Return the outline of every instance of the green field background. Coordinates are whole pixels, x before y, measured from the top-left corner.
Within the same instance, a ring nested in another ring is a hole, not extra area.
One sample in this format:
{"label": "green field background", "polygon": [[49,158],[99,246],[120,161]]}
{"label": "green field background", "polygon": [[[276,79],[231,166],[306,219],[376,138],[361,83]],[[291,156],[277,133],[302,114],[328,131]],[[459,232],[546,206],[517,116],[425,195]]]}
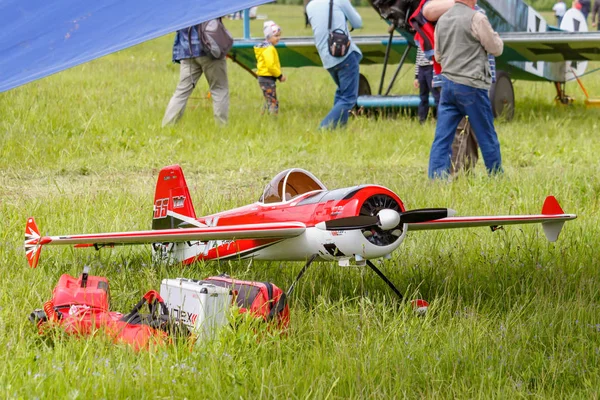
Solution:
{"label": "green field background", "polygon": [[[600,279],[599,275],[600,109],[585,108],[583,91],[572,81],[565,86],[576,101],[568,107],[555,104],[552,84],[515,81],[516,119],[496,121],[506,173],[490,179],[480,161],[472,175],[459,177],[450,183],[427,181],[427,162],[436,123],[421,124],[412,117],[352,118],[346,129],[324,133],[315,129],[332,104],[335,84],[322,68],[287,69],[288,81],[278,85],[280,116],[261,116],[262,94],[255,79],[234,64],[228,63],[231,97],[230,122],[225,128],[214,123],[205,80],[200,81],[179,124],[161,129],[162,115],[178,80],[178,67],[170,61],[172,34],[9,91],[0,97],[0,398],[345,398],[560,398],[597,399],[600,395]],[[331,188],[370,183],[384,185],[399,194],[407,208],[452,207],[461,215],[539,214],[545,196],[555,195],[566,212],[578,214],[577,220],[566,223],[557,243],[547,243],[540,226],[509,226],[493,233],[485,228],[409,233],[403,245],[380,267],[409,298],[425,298],[432,304],[426,317],[418,318],[408,306],[397,301],[384,283],[365,267],[314,263],[290,298],[292,322],[285,336],[246,323],[223,331],[217,340],[190,347],[184,342],[139,353],[100,337],[78,339],[55,332],[42,338],[26,317],[48,299],[61,273],[79,274],[84,264],[92,265],[92,273],[110,278],[112,309],[125,312],[149,289],[158,289],[163,278],[201,278],[224,272],[241,279],[268,280],[287,289],[303,263],[234,261],[181,267],[153,264],[148,246],[96,250],[45,247],[38,269],[28,269],[22,246],[26,218],[34,215],[43,234],[52,235],[150,229],[155,178],[163,165],[182,164],[198,214],[209,214],[257,201],[265,184],[282,169],[297,167],[309,170]],[[259,13],[281,24],[284,36],[307,35],[301,6],[261,5]],[[381,34],[387,27],[370,8],[358,8],[366,23],[361,33]],[[404,69],[393,93],[414,93],[412,67]],[[581,78],[591,96],[600,97],[600,80],[592,73]],[[375,87],[382,67],[373,66],[360,69]],[[242,36],[242,21],[225,21],[236,37]],[[262,19],[250,26],[255,37],[262,35]]]}

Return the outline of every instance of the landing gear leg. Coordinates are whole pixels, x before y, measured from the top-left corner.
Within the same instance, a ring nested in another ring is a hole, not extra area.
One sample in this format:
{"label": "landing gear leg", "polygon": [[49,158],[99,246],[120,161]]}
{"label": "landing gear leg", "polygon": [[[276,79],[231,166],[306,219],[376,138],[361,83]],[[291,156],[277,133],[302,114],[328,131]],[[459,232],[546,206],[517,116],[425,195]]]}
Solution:
{"label": "landing gear leg", "polygon": [[566,94],[565,91],[565,86],[566,86],[565,82],[555,82],[555,87],[557,92],[557,96],[555,98],[556,101],[561,104],[566,105],[573,103],[574,99]]}
{"label": "landing gear leg", "polygon": [[404,299],[402,294],[400,292],[390,280],[369,260],[366,260],[366,264],[386,283],[399,298],[401,301]]}
{"label": "landing gear leg", "polygon": [[307,262],[301,270],[294,281],[290,286],[287,292],[286,291],[286,296],[289,297],[298,282],[312,263],[318,256],[316,253],[311,256]]}

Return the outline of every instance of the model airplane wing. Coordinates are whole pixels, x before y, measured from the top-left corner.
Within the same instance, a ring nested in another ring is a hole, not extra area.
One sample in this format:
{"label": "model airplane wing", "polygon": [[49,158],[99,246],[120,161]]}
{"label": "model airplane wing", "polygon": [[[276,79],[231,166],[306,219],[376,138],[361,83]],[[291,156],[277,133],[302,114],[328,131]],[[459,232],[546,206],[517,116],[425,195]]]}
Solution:
{"label": "model airplane wing", "polygon": [[145,244],[162,242],[171,243],[176,242],[222,240],[270,238],[289,238],[302,234],[306,228],[305,224],[298,222],[270,223],[190,228],[155,230],[106,233],[51,236],[41,236],[34,219],[29,217],[26,227],[24,245],[29,265],[34,269],[37,265],[41,248],[45,245],[74,245],[78,247],[125,244]]}
{"label": "model airplane wing", "polygon": [[551,61],[555,62],[566,61],[585,61],[589,60],[600,61],[600,32],[575,32],[556,31],[552,32],[531,33],[527,32],[506,32],[501,34],[505,47],[502,59],[506,61]]}
{"label": "model airplane wing", "polygon": [[569,220],[575,219],[577,215],[571,214],[565,214],[554,196],[548,196],[544,203],[541,214],[535,215],[488,216],[478,216],[450,217],[424,222],[407,224],[410,231],[422,230],[443,229],[471,227],[485,226],[496,227],[503,225],[537,223],[541,223],[545,233],[549,241],[556,241],[564,223]]}
{"label": "model airplane wing", "polygon": [[4,91],[63,70],[189,26],[257,5],[269,2],[269,0],[235,0],[221,1],[199,0],[182,0],[175,2],[164,0],[114,0],[92,1],[68,0],[55,1],[33,0],[3,0],[0,4],[0,92]]}

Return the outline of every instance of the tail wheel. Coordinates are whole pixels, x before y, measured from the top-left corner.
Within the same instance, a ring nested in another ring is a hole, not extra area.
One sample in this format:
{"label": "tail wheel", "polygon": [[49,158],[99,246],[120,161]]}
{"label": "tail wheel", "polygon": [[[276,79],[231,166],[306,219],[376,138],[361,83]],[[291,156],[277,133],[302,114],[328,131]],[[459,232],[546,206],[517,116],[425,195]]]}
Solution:
{"label": "tail wheel", "polygon": [[[375,216],[383,209],[390,209],[398,212],[402,211],[397,201],[388,195],[375,195],[366,199],[360,210],[360,216]],[[363,233],[369,242],[377,246],[386,246],[395,242],[399,236],[398,231],[384,231],[376,227],[368,229],[364,229]]]}

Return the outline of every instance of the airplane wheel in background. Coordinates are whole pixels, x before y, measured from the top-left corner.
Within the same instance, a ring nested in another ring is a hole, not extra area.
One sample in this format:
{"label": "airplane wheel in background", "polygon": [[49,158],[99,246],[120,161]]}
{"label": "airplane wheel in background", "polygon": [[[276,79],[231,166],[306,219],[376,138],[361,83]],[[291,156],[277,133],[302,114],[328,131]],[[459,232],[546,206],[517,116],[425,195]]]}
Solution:
{"label": "airplane wheel in background", "polygon": [[496,76],[496,82],[491,86],[489,94],[491,102],[494,117],[496,118],[502,115],[508,121],[512,120],[514,116],[514,89],[508,73],[504,71],[497,71]]}
{"label": "airplane wheel in background", "polygon": [[367,96],[371,95],[371,88],[369,83],[367,79],[363,74],[359,74],[359,81],[358,96],[360,96],[367,95]]}
{"label": "airplane wheel in background", "polygon": [[[367,79],[363,74],[359,74],[359,79],[358,96],[371,96],[371,88],[369,83]],[[366,110],[361,107],[355,106],[353,111],[352,111],[351,115],[358,116],[373,116],[372,112]]]}

